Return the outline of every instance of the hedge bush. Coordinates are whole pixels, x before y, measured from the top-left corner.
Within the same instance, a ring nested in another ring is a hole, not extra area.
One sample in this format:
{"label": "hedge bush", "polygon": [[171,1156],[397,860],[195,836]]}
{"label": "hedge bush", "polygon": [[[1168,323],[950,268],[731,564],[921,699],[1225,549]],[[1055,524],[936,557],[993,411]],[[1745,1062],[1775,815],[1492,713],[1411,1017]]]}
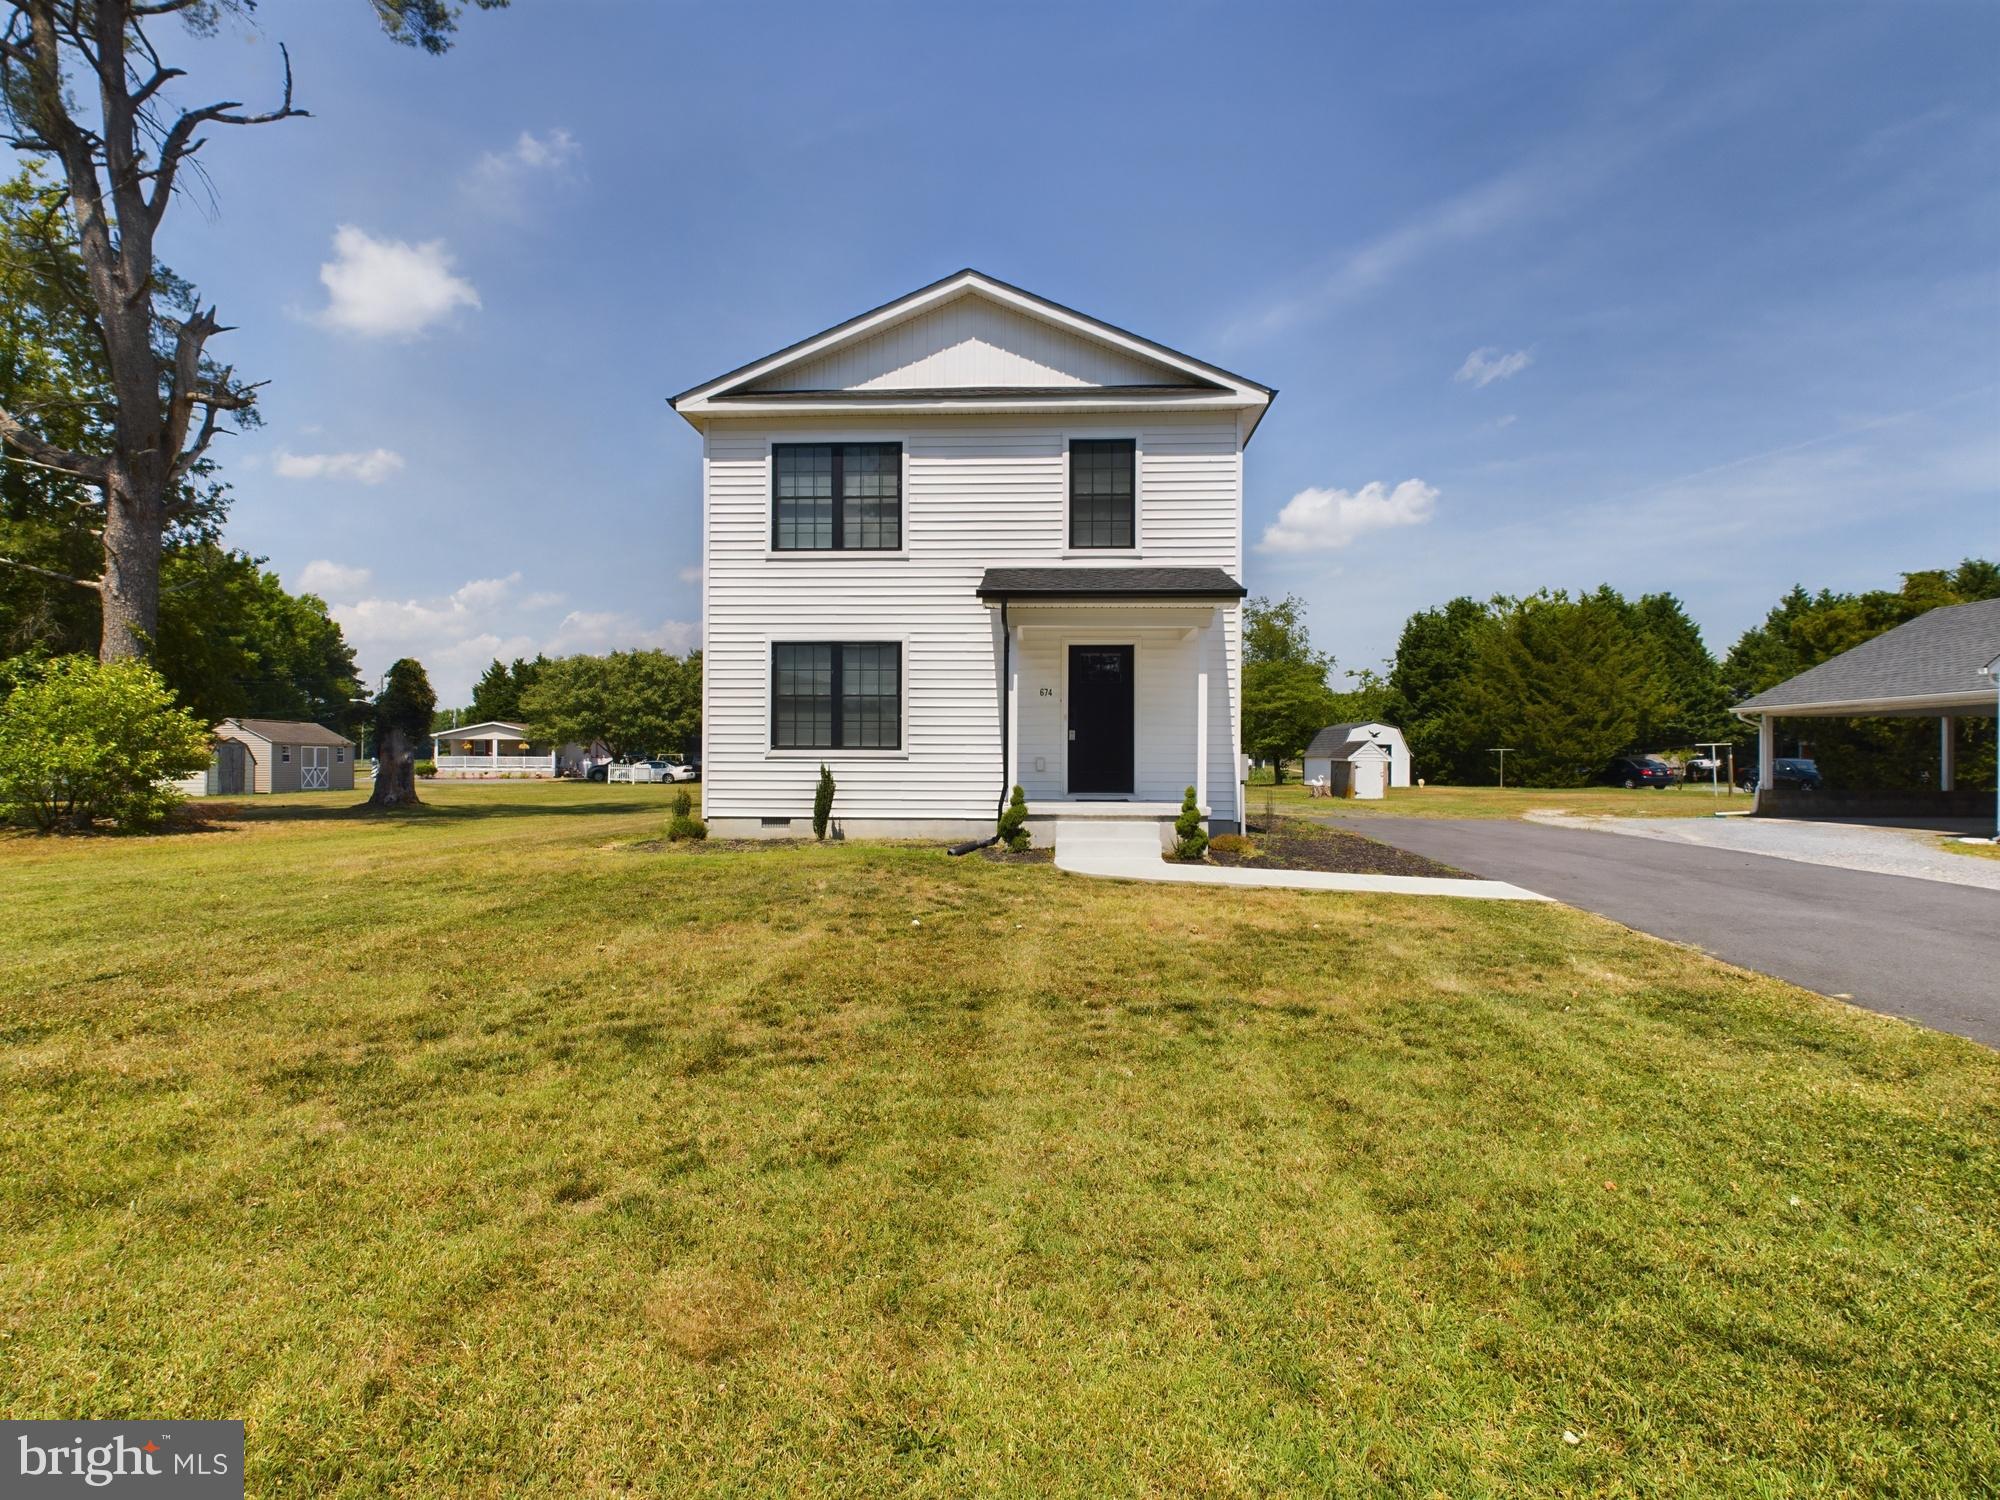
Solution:
{"label": "hedge bush", "polygon": [[46,832],[61,828],[81,830],[104,818],[128,829],[154,827],[185,799],[170,783],[206,769],[211,757],[210,732],[193,714],[177,706],[170,688],[151,666],[133,659],[105,664],[84,656],[65,656],[19,671],[15,688],[0,706],[0,817],[28,823]]}

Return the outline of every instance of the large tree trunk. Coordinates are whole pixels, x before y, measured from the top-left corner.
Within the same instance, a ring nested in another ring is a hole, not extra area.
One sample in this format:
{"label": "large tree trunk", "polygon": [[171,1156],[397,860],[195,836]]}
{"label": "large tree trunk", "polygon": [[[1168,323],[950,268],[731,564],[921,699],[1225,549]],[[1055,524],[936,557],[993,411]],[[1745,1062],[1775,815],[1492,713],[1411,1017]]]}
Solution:
{"label": "large tree trunk", "polygon": [[100,660],[107,662],[149,654],[157,631],[163,527],[160,517],[164,496],[149,499],[125,492],[123,486],[114,485],[107,497],[103,543],[104,567],[101,580],[102,618]]}
{"label": "large tree trunk", "polygon": [[415,786],[415,753],[411,741],[400,729],[392,729],[382,736],[377,747],[377,761],[373,790],[367,806],[390,809],[421,804]]}

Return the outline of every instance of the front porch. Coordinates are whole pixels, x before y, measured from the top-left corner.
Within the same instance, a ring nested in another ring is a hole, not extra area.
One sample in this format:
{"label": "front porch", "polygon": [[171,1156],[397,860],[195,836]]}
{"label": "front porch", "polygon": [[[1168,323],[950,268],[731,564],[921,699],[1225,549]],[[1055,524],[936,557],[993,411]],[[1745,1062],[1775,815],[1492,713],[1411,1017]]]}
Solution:
{"label": "front porch", "polygon": [[1214,832],[1239,828],[1237,696],[1232,672],[1238,587],[1219,570],[1094,568],[1069,570],[990,570],[980,592],[996,609],[1002,640],[1007,783],[1025,789],[1032,823],[1053,834],[1057,822],[1148,820],[1161,826],[1163,840],[1189,786]]}
{"label": "front porch", "polygon": [[557,756],[551,751],[535,751],[526,726],[504,721],[488,721],[436,733],[433,737],[433,763],[439,776],[464,777],[528,776],[552,777],[557,774]]}

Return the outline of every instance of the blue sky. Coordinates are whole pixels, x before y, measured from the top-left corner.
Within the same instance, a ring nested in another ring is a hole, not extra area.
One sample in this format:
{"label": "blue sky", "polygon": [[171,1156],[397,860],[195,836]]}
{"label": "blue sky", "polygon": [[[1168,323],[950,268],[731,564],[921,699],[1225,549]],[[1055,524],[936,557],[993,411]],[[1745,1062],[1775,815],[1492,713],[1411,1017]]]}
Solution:
{"label": "blue sky", "polygon": [[1989,5],[739,7],[535,0],[467,19],[457,50],[438,60],[389,46],[359,0],[265,0],[255,25],[173,45],[186,101],[271,98],[285,41],[312,120],[215,134],[208,195],[174,210],[161,249],[238,326],[215,349],[267,387],[265,428],[224,446],[237,497],[229,536],[331,601],[370,672],[412,652],[454,702],[491,655],[693,642],[698,611],[698,439],[664,405],[670,393],[968,264],[1281,388],[1248,456],[1249,586],[1306,598],[1316,638],[1348,667],[1380,663],[1409,612],[1452,596],[1595,584],[1680,593],[1720,652],[1792,582],[1854,589],[2000,547],[2000,9]]}

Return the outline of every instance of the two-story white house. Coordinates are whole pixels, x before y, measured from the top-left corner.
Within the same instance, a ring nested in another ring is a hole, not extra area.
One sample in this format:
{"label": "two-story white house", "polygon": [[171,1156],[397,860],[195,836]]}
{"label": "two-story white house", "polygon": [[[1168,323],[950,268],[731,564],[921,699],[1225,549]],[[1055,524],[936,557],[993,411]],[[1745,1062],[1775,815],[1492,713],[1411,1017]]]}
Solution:
{"label": "two-story white house", "polygon": [[1010,786],[1024,786],[1041,843],[1069,816],[1170,818],[1192,784],[1216,832],[1239,827],[1244,449],[1275,393],[1270,388],[968,269],[697,386],[672,401],[703,438],[704,803],[711,827],[722,836],[795,835],[806,830],[822,762],[838,782],[833,818],[844,836],[980,837],[989,833]]}

